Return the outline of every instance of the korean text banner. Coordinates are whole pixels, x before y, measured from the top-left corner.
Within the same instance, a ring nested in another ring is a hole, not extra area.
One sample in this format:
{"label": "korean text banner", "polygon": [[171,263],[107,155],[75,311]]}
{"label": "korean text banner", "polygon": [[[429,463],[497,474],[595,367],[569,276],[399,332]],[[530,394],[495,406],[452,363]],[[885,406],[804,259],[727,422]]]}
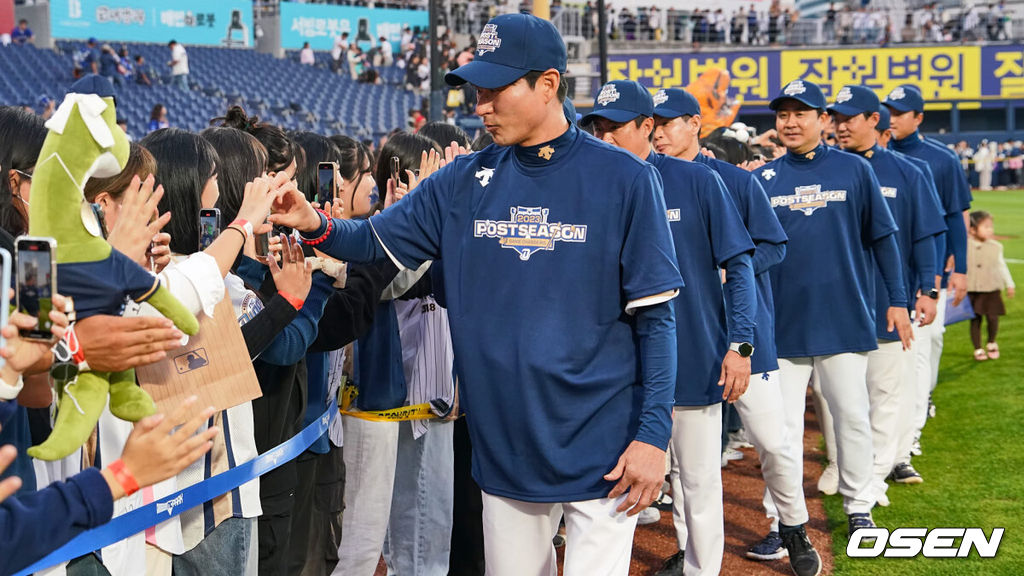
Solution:
{"label": "korean text banner", "polygon": [[55,38],[78,39],[96,38],[101,42],[145,42],[166,43],[173,39],[187,45],[201,45],[247,47],[252,44],[252,28],[253,6],[251,0],[177,0],[170,2],[163,0],[54,0],[51,4],[51,20],[52,34]]}
{"label": "korean text banner", "polygon": [[731,75],[730,95],[750,104],[766,104],[786,81],[799,78],[817,82],[830,100],[845,84],[868,86],[883,97],[896,86],[906,84],[917,85],[926,100],[989,100],[1024,97],[1024,45],[1002,46],[957,46],[872,49],[795,50],[716,53],[691,53],[627,54],[609,55],[609,80],[633,79],[653,89],[687,86],[709,67],[723,68]]}
{"label": "korean text banner", "polygon": [[380,37],[386,37],[396,51],[404,27],[426,29],[429,24],[427,11],[384,9],[374,9],[331,5],[303,4],[295,2],[281,2],[281,45],[287,49],[299,49],[307,41],[314,50],[330,50],[333,46],[333,38],[344,32],[349,32],[349,41],[356,41],[364,50],[376,44]]}

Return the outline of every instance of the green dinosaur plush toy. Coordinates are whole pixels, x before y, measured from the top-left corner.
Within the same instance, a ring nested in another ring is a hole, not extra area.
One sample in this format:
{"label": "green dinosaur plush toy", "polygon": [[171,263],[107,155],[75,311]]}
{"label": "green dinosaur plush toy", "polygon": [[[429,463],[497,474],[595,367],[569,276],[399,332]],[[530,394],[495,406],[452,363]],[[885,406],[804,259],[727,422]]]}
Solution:
{"label": "green dinosaur plush toy", "polygon": [[[121,172],[129,157],[129,143],[125,134],[117,125],[112,86],[106,78],[90,75],[75,83],[61,105],[46,125],[49,130],[34,171],[29,226],[30,235],[56,238],[58,293],[73,297],[78,321],[96,314],[120,315],[128,296],[137,302],[147,301],[187,334],[196,334],[199,329],[198,321],[152,274],[110,246],[103,238],[98,222],[83,194],[83,188],[89,177],[111,177]],[[120,419],[135,422],[155,412],[155,405],[149,395],[136,384],[133,369],[117,373],[84,371],[63,388],[53,431],[45,442],[28,450],[30,456],[43,460],[58,460],[69,455],[85,443],[95,427],[108,398],[111,412]]]}

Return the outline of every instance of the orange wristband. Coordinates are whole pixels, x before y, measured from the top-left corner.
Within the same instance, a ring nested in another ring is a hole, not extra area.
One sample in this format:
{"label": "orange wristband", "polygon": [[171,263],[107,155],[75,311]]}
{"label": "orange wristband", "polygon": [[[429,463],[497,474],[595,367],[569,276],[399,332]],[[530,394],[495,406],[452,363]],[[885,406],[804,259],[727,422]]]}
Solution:
{"label": "orange wristband", "polygon": [[291,295],[283,290],[279,290],[278,293],[283,298],[297,310],[301,310],[304,304],[304,300]]}
{"label": "orange wristband", "polygon": [[108,468],[113,474],[115,479],[125,492],[126,497],[138,491],[140,487],[131,472],[126,466],[123,460],[119,459],[109,465]]}

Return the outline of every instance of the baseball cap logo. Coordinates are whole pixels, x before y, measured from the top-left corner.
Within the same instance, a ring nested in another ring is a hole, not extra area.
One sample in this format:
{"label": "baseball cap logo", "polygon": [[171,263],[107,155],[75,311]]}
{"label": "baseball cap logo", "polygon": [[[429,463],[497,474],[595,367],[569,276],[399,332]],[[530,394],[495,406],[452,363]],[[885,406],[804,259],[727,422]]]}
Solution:
{"label": "baseball cap logo", "polygon": [[597,99],[597,103],[602,106],[606,106],[611,103],[618,101],[620,97],[620,95],[615,86],[610,84],[603,87]]}
{"label": "baseball cap logo", "polygon": [[894,100],[899,100],[903,99],[906,95],[905,90],[901,87],[897,87],[890,92],[887,99]]}
{"label": "baseball cap logo", "polygon": [[483,56],[487,52],[493,52],[500,47],[502,41],[498,34],[497,25],[489,23],[485,25],[477,41],[477,52],[479,56]]}
{"label": "baseball cap logo", "polygon": [[659,106],[665,103],[669,98],[668,94],[663,90],[659,90],[653,98],[654,105]]}
{"label": "baseball cap logo", "polygon": [[806,92],[806,88],[802,80],[794,80],[788,84],[784,90],[784,94],[788,96],[793,96],[805,93]]}
{"label": "baseball cap logo", "polygon": [[853,96],[851,91],[849,87],[845,87],[836,95],[836,102],[840,104],[851,100]]}

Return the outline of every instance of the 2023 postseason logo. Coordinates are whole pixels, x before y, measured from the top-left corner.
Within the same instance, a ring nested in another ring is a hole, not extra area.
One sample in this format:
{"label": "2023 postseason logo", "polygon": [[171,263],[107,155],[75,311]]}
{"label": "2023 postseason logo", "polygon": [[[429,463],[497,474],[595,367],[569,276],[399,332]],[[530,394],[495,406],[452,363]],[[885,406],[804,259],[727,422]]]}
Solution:
{"label": "2023 postseason logo", "polygon": [[988,537],[982,528],[899,528],[891,532],[884,528],[863,528],[858,530],[851,536],[847,549],[847,555],[852,558],[876,558],[881,556],[888,557],[907,558],[921,556],[928,558],[966,558],[973,548],[981,558],[992,558],[996,556],[1005,528],[994,528]]}

